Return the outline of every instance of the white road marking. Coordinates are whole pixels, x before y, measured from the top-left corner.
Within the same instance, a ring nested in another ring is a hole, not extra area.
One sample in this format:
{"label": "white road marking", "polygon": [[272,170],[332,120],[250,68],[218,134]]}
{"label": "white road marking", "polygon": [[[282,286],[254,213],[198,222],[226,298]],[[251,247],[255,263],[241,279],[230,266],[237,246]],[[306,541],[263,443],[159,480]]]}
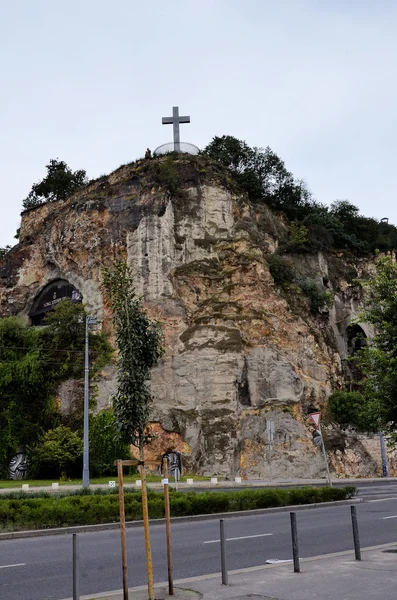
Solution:
{"label": "white road marking", "polygon": [[17,564],[5,565],[0,565],[0,569],[9,568],[15,567],[26,566],[26,563],[21,563]]}
{"label": "white road marking", "polygon": [[397,518],[397,515],[393,515],[395,516],[390,516],[382,517],[382,519],[392,519]]}
{"label": "white road marking", "polygon": [[382,498],[380,499],[370,500],[366,501],[369,503],[382,502],[390,500],[397,500],[397,495],[396,497]]}
{"label": "white road marking", "polygon": [[[272,536],[274,534],[270,533],[266,533],[264,534],[259,534],[255,535],[245,536],[230,538],[226,538],[226,541],[231,541],[243,539],[248,539],[262,537],[268,536]],[[216,540],[204,541],[203,544],[218,543],[220,543],[220,538]]]}

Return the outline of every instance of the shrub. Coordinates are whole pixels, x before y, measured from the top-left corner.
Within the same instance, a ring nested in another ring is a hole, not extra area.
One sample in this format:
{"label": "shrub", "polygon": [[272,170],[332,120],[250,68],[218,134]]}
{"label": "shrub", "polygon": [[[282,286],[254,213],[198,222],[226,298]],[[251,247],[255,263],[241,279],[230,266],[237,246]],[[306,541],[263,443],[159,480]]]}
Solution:
{"label": "shrub", "polygon": [[334,298],[332,292],[321,291],[318,286],[314,280],[303,280],[299,284],[304,294],[305,294],[309,301],[310,310],[312,314],[316,314],[325,307],[331,307],[333,303]]}
{"label": "shrub", "polygon": [[[13,529],[53,527],[114,522],[119,520],[119,503],[117,490],[89,490],[83,489],[76,492],[62,492],[56,495],[42,492],[26,493],[18,492],[2,495],[0,501],[0,529]],[[274,488],[255,490],[244,490],[225,492],[179,492],[171,491],[170,497],[171,516],[180,516],[217,513],[225,513],[234,511],[342,500],[353,497],[357,489],[351,486],[342,488],[317,487],[290,488],[280,489]],[[125,512],[127,520],[142,520],[141,492],[137,491],[125,493]],[[156,492],[148,491],[149,518],[156,519],[164,516],[164,497]]]}
{"label": "shrub", "polygon": [[170,193],[173,194],[177,193],[180,187],[181,183],[180,176],[175,164],[175,159],[173,155],[168,155],[164,161],[160,162],[158,167],[157,178],[160,184],[165,186]]}
{"label": "shrub", "polygon": [[364,395],[357,391],[337,391],[329,396],[327,408],[331,419],[342,425],[351,425],[363,431],[373,431],[377,425],[376,420],[371,402],[368,402]]}
{"label": "shrub", "polygon": [[31,458],[33,466],[37,473],[45,478],[50,477],[70,476],[81,471],[81,467],[83,448],[83,441],[76,432],[71,431],[68,427],[61,425],[58,427],[48,431],[42,435],[32,452]]}
{"label": "shrub", "polygon": [[273,278],[275,283],[279,285],[283,285],[291,283],[295,280],[295,273],[294,268],[292,262],[278,254],[272,254],[268,259],[269,270]]}
{"label": "shrub", "polygon": [[114,461],[118,459],[125,459],[130,458],[129,446],[126,443],[120,442],[116,436],[116,430],[114,420],[114,414],[112,409],[108,409],[91,416],[89,429],[90,439],[90,468],[91,476],[113,475],[115,470]]}

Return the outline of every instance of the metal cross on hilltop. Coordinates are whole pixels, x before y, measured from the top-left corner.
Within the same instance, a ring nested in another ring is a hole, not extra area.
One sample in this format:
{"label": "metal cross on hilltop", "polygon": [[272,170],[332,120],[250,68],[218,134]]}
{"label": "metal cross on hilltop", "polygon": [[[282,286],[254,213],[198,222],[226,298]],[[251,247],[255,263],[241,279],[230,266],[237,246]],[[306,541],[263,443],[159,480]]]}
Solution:
{"label": "metal cross on hilltop", "polygon": [[179,107],[173,107],[173,113],[172,117],[162,117],[162,124],[173,124],[174,152],[180,152],[180,140],[179,123],[190,123],[190,116],[179,116]]}

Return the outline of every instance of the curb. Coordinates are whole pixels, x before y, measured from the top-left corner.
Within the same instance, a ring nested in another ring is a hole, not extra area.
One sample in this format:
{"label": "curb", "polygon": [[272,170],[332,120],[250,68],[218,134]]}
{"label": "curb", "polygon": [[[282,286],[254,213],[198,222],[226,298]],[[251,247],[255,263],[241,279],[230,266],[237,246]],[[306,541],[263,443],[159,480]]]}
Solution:
{"label": "curb", "polygon": [[[363,498],[353,498],[355,499],[317,503],[268,508],[222,513],[217,513],[176,517],[171,518],[171,524],[209,520],[214,520],[222,518],[235,518],[243,516],[251,516],[304,510],[356,504],[363,503]],[[2,533],[0,535],[0,541],[7,540],[70,534],[77,533],[92,533],[98,531],[113,530],[117,530],[120,526],[119,522],[91,525],[73,526],[58,528],[31,530]],[[135,528],[144,526],[142,520],[126,521],[126,528]],[[151,525],[165,525],[165,518],[149,520]]]}
{"label": "curb", "polygon": [[[270,569],[285,567],[287,563],[280,563],[278,564],[267,564],[227,571],[230,576]],[[220,572],[207,574],[181,579],[173,581],[175,586],[180,586],[197,582],[220,578]],[[327,559],[331,559],[340,556],[354,555],[354,550],[347,550],[299,559],[301,563],[312,562]],[[119,597],[123,594],[123,589],[103,592],[80,597],[80,600],[92,600],[109,599]],[[396,542],[389,543],[361,548],[361,552],[365,552],[396,547]],[[138,592],[147,589],[147,585],[143,585],[129,588],[129,593]],[[154,585],[155,589],[167,586],[169,582],[161,582]],[[72,598],[66,598],[65,600],[72,600]]]}

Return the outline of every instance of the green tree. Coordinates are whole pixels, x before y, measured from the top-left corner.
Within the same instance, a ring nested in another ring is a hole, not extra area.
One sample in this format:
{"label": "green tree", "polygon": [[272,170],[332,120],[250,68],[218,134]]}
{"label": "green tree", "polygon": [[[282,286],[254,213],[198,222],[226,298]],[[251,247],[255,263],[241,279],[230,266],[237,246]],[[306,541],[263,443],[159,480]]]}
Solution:
{"label": "green tree", "polygon": [[204,150],[202,154],[216,160],[230,170],[239,186],[247,193],[251,201],[256,204],[264,203],[281,212],[292,222],[296,222],[296,226],[304,226],[307,230],[307,240],[293,248],[293,252],[323,251],[332,250],[333,248],[350,250],[359,255],[365,255],[378,249],[382,251],[397,248],[397,227],[386,222],[379,222],[375,219],[360,215],[358,208],[346,200],[340,200],[333,203],[330,208],[314,200],[305,183],[295,178],[286,168],[283,160],[269,148],[250,147],[246,143],[231,136],[222,136],[213,138]]}
{"label": "green tree", "polygon": [[371,431],[377,429],[377,417],[376,406],[372,406],[361,392],[355,391],[336,391],[328,398],[327,408],[331,418],[342,425],[352,425],[362,431]]}
{"label": "green tree", "polygon": [[52,202],[57,200],[64,199],[73,194],[87,183],[86,172],[83,170],[72,171],[66,163],[57,159],[51,159],[48,165],[46,165],[47,175],[40,182],[33,184],[32,188],[28,195],[23,201],[23,206],[24,210],[31,208],[46,202]]}
{"label": "green tree", "polygon": [[[45,321],[46,327],[42,331],[42,343],[47,349],[47,353],[53,364],[52,374],[54,379],[62,380],[69,377],[82,377],[84,364],[85,330],[85,320],[87,316],[87,312],[83,304],[73,302],[69,299],[66,299],[56,305],[55,309],[47,314]],[[90,373],[92,377],[99,368],[110,362],[113,352],[106,335],[101,332],[95,332],[89,331],[89,343],[91,368]]]}
{"label": "green tree", "polygon": [[277,203],[282,203],[282,198],[292,193],[300,195],[302,184],[295,184],[291,173],[286,169],[283,161],[269,148],[251,148],[246,143],[231,136],[214,137],[204,150],[203,154],[221,163],[231,171],[240,185],[248,194],[252,201],[266,201],[277,208]]}
{"label": "green tree", "polygon": [[81,469],[83,449],[83,441],[76,432],[62,424],[54,429],[45,432],[39,439],[32,452],[32,462],[38,475],[45,477],[61,477],[66,478],[79,473]]}
{"label": "green tree", "polygon": [[162,331],[159,323],[149,319],[143,308],[140,300],[135,293],[131,272],[128,266],[122,261],[117,261],[112,269],[105,270],[103,282],[106,296],[111,306],[117,346],[119,352],[118,363],[118,388],[114,403],[115,423],[116,428],[123,440],[138,447],[142,459],[145,444],[150,440],[147,429],[152,401],[151,391],[148,383],[151,377],[151,370],[158,362],[164,351],[162,344]]}
{"label": "green tree", "polygon": [[128,444],[119,440],[116,435],[114,413],[111,408],[90,416],[90,424],[89,429],[90,441],[89,445],[90,451],[90,463],[91,473],[93,476],[114,475],[115,471],[114,461],[118,459],[127,459],[130,455]]}
{"label": "green tree", "polygon": [[[56,402],[56,391],[60,382],[71,377],[78,378],[83,375],[84,359],[84,328],[85,310],[83,305],[66,300],[57,305],[54,311],[47,315],[47,327],[29,327],[18,317],[0,318],[0,471],[2,476],[6,476],[10,459],[19,446],[32,447],[43,432],[57,425],[61,418]],[[111,360],[113,351],[103,333],[94,334],[90,332],[90,347],[91,377],[100,368]],[[74,412],[63,419],[79,430],[84,422],[82,418],[83,403],[82,395],[77,398]]]}
{"label": "green tree", "polygon": [[363,322],[370,323],[375,329],[375,334],[368,345],[360,350],[357,359],[361,370],[364,374],[363,387],[367,401],[372,409],[380,426],[394,432],[397,430],[397,265],[390,256],[378,258],[376,269],[376,274],[374,278],[363,282],[363,286],[365,301],[365,307],[360,317]]}
{"label": "green tree", "polygon": [[[152,397],[148,382],[151,376],[151,370],[158,362],[164,351],[162,344],[162,331],[158,322],[150,320],[135,293],[131,271],[126,263],[117,260],[113,268],[105,270],[103,283],[106,297],[112,309],[112,316],[119,354],[118,363],[118,387],[114,403],[115,425],[123,441],[134,444],[139,450],[140,461],[144,462],[144,446],[151,441],[148,423],[152,401]],[[141,469],[142,485],[142,504],[147,560],[149,599],[154,600],[153,576],[149,530],[148,507],[145,470],[145,466]]]}
{"label": "green tree", "polygon": [[26,446],[32,443],[42,431],[43,427],[51,426],[56,416],[56,410],[53,397],[53,386],[48,374],[46,355],[40,345],[40,331],[34,328],[29,328],[19,319],[14,317],[0,319],[0,469],[4,477],[10,459],[19,446]]}

